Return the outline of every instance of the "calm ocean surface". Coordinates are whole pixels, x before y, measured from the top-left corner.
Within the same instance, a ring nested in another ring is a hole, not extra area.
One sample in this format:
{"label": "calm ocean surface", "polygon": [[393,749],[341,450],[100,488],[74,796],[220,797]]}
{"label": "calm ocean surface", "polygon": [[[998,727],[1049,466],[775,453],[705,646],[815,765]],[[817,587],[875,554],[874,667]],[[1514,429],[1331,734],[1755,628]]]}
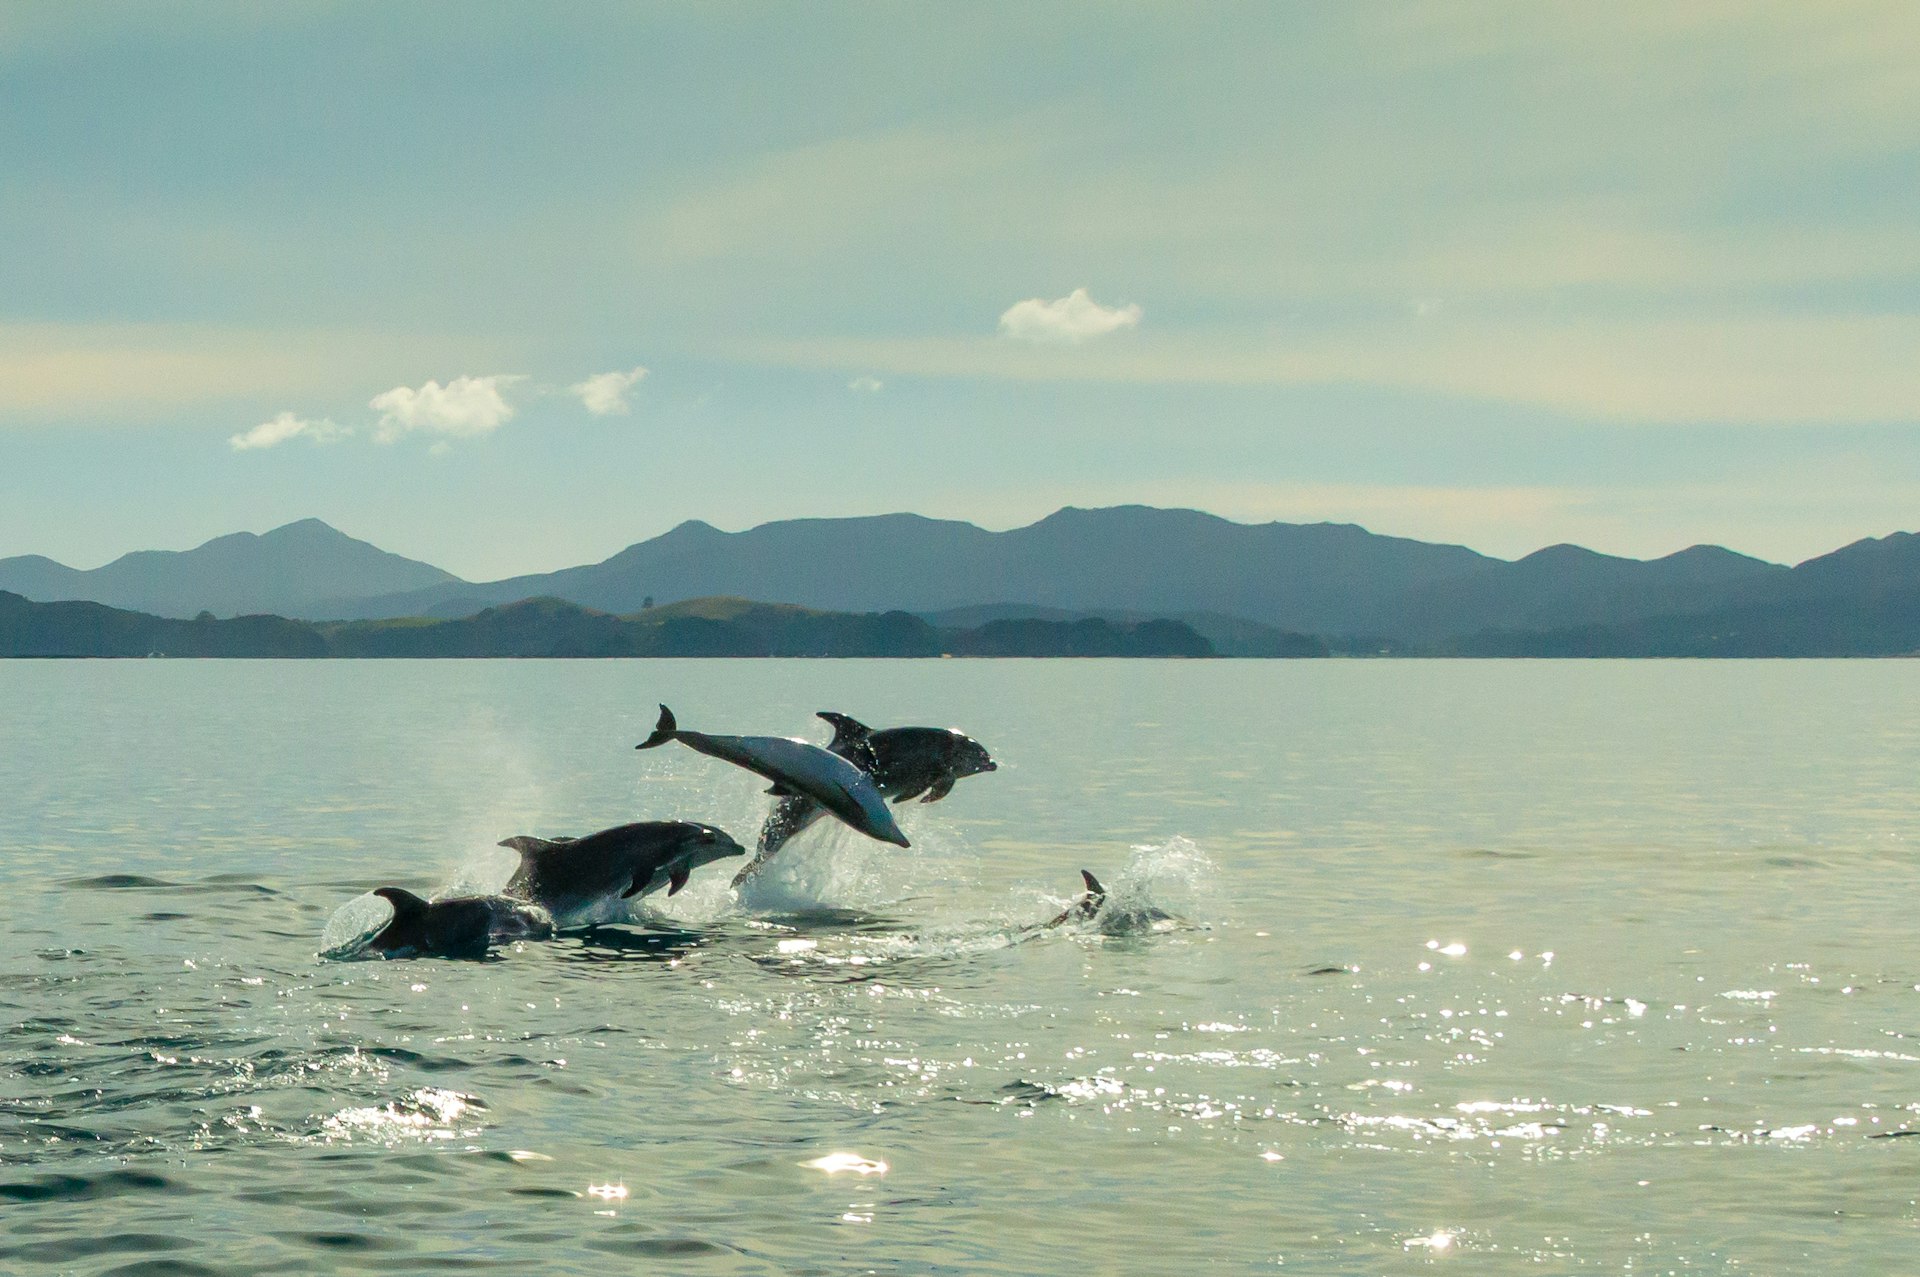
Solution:
{"label": "calm ocean surface", "polygon": [[[1920,1237],[1920,663],[1084,662],[0,662],[0,888],[0,1271],[8,1273],[1170,1273],[1888,1272],[1910,1270]],[[769,804],[762,781],[678,746],[636,754],[662,700],[697,730],[828,737],[812,710],[967,729],[1002,762],[937,805],[901,808],[909,852],[820,828],[793,843],[745,901],[730,898],[731,861],[708,867],[647,926],[511,947],[487,962],[322,962],[323,939],[371,886],[497,886],[512,864],[497,840],[666,817],[712,820],[750,843]],[[1177,913],[1181,927],[1025,932],[1060,909],[1089,867],[1125,902]]]}

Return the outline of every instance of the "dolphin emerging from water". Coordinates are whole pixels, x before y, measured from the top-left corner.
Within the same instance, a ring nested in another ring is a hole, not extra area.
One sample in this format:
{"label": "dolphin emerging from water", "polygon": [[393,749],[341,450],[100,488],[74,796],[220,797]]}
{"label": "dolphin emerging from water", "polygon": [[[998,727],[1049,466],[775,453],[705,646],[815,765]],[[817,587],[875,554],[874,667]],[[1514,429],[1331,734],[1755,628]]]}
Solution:
{"label": "dolphin emerging from water", "polygon": [[544,939],[552,934],[552,921],[545,911],[517,901],[495,896],[455,897],[430,901],[399,887],[380,887],[372,893],[390,904],[394,917],[365,943],[365,950],[392,958],[425,956],[455,958],[482,958],[494,941],[518,939]]}
{"label": "dolphin emerging from water", "polygon": [[1090,871],[1082,869],[1081,874],[1087,890],[1073,900],[1063,912],[1042,926],[1049,927],[1059,927],[1071,921],[1084,921],[1093,919],[1104,905],[1107,893],[1104,887]]}
{"label": "dolphin emerging from water", "polygon": [[[882,796],[902,804],[917,797],[925,804],[947,797],[959,778],[996,770],[997,765],[981,744],[957,730],[912,726],[874,730],[847,715],[822,710],[816,715],[833,726],[836,733],[826,748],[868,773]],[[738,887],[759,870],[788,840],[807,829],[825,813],[821,806],[803,795],[782,796],[760,832],[755,859],[736,874],[732,885]]]}
{"label": "dolphin emerging from water", "polygon": [[846,758],[800,740],[774,737],[714,735],[679,729],[671,712],[663,703],[655,732],[635,748],[648,749],[675,739],[697,751],[750,770],[774,782],[770,794],[807,799],[870,837],[904,847],[911,845],[895,821],[873,779]]}
{"label": "dolphin emerging from water", "polygon": [[535,903],[549,911],[561,927],[569,928],[606,920],[621,910],[620,902],[650,894],[663,888],[672,896],[685,886],[693,869],[725,857],[743,855],[746,849],[724,831],[710,825],[683,821],[656,821],[621,825],[579,838],[544,839],[523,834],[499,843],[521,854],[521,864],[503,889],[503,894]]}

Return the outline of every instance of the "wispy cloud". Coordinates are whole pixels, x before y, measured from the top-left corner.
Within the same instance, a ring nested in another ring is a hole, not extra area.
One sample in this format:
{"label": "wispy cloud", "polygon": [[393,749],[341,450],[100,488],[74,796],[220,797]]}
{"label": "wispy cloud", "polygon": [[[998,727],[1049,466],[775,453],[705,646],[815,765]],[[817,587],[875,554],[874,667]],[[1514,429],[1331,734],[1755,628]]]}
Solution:
{"label": "wispy cloud", "polygon": [[858,394],[867,395],[878,394],[884,387],[884,383],[879,379],[871,375],[860,375],[848,382],[848,389]]}
{"label": "wispy cloud", "polygon": [[627,371],[613,371],[595,374],[569,387],[569,393],[579,397],[589,413],[599,416],[629,413],[632,407],[627,393],[648,374],[648,368],[637,366]]}
{"label": "wispy cloud", "polygon": [[1572,318],[1450,319],[1440,315],[1251,333],[1235,330],[1144,335],[1124,348],[1077,349],[967,337],[896,339],[824,339],[759,345],[741,353],[778,365],[962,379],[1258,386],[1368,385],[1528,406],[1592,420],[1644,425],[1682,424],[1823,425],[1910,422],[1920,401],[1920,315],[1746,317],[1736,313],[1655,320]]}
{"label": "wispy cloud", "polygon": [[526,379],[520,375],[497,374],[479,377],[459,376],[443,386],[433,379],[418,388],[399,386],[374,397],[368,406],[381,413],[374,438],[388,444],[411,432],[422,431],[441,437],[442,442],[455,438],[475,438],[491,433],[515,414],[504,395],[504,389]]}
{"label": "wispy cloud", "polygon": [[1076,344],[1121,330],[1138,327],[1143,314],[1142,307],[1132,303],[1117,307],[1105,307],[1093,301],[1085,288],[1078,288],[1065,297],[1050,301],[1034,298],[1023,300],[1010,307],[999,317],[1000,333],[1017,340],[1046,344]]}
{"label": "wispy cloud", "polygon": [[324,418],[301,418],[291,411],[283,411],[272,419],[229,438],[229,444],[236,451],[260,450],[273,447],[297,438],[305,438],[316,444],[330,443],[351,434],[351,429]]}

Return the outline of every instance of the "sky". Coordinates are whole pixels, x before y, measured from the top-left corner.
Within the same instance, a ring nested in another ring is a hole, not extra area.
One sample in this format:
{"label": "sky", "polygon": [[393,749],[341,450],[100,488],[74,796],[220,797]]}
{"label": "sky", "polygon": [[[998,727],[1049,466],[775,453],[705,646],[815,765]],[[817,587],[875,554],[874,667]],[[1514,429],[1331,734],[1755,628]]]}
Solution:
{"label": "sky", "polygon": [[1907,0],[1299,3],[408,4],[22,1],[0,7],[0,553],[41,553],[77,567],[309,517],[474,580],[593,562],[693,517],[733,531],[775,519],[909,511],[1007,529],[1070,505],[1186,505],[1242,521],[1343,522],[1512,558],[1559,541],[1645,558],[1706,542],[1789,563],[1920,522],[1920,8]]}

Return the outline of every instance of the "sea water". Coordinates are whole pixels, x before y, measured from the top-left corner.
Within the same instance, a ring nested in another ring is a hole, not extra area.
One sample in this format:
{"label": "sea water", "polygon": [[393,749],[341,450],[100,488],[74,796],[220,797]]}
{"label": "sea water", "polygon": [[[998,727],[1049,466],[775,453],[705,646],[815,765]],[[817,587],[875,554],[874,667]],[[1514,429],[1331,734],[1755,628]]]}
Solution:
{"label": "sea water", "polygon": [[[1919,667],[1911,663],[1148,662],[1056,661],[0,662],[0,1272],[170,1274],[669,1271],[689,1273],[1902,1272],[1920,1245]],[[738,894],[726,860],[621,926],[501,949],[487,961],[328,962],[318,955],[374,885],[429,892],[499,886],[515,863],[498,840],[672,817],[716,822],[749,845],[771,803],[762,780],[677,746],[636,754],[663,700],[694,730],[829,737],[813,710],[967,730],[1001,763],[936,804],[900,808],[911,851],[866,841],[823,821]],[[1103,919],[1051,929],[1086,868],[1114,893]]]}

